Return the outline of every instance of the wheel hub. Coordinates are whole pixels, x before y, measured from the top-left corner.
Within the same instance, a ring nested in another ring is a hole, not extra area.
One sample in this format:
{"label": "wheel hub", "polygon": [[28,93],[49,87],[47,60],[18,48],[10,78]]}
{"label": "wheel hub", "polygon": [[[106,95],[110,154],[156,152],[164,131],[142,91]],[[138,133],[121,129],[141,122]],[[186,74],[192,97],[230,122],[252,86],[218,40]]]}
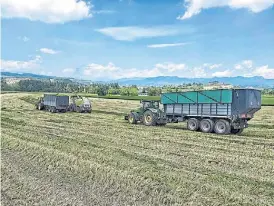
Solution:
{"label": "wheel hub", "polygon": [[217,125],[217,128],[222,134],[226,128],[224,124],[219,122]]}
{"label": "wheel hub", "polygon": [[146,122],[151,122],[152,118],[150,115],[147,115],[145,119],[146,119]]}

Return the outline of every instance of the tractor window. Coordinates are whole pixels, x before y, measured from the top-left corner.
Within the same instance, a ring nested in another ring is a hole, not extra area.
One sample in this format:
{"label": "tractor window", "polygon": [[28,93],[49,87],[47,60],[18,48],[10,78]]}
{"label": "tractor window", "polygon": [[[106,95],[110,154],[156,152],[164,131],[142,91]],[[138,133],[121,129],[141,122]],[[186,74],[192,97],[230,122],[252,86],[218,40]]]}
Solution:
{"label": "tractor window", "polygon": [[149,107],[150,106],[149,102],[144,102],[143,104],[145,108]]}
{"label": "tractor window", "polygon": [[159,102],[154,102],[154,107],[157,108],[159,107]]}

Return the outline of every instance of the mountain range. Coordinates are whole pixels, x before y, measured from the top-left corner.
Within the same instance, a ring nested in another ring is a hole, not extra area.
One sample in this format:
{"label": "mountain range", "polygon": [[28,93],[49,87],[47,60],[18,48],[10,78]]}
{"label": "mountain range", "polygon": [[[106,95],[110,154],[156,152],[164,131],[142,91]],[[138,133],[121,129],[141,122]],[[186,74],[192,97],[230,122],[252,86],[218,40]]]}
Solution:
{"label": "mountain range", "polygon": [[[127,85],[150,86],[173,85],[185,84],[183,83],[199,83],[206,84],[210,82],[217,81],[222,83],[231,84],[236,86],[247,87],[255,87],[270,88],[274,88],[274,79],[266,79],[260,76],[248,77],[236,76],[238,77],[224,77],[202,78],[186,78],[174,76],[157,76],[159,77],[139,78],[128,78],[120,79],[109,81],[99,81],[105,83],[115,82],[121,85]],[[1,77],[27,78],[43,79],[54,78],[60,78],[60,77],[41,75],[29,73],[19,73],[5,72],[1,72]],[[76,82],[83,83],[90,83],[96,81],[88,80],[83,80],[71,78],[62,78],[63,79],[70,79]]]}

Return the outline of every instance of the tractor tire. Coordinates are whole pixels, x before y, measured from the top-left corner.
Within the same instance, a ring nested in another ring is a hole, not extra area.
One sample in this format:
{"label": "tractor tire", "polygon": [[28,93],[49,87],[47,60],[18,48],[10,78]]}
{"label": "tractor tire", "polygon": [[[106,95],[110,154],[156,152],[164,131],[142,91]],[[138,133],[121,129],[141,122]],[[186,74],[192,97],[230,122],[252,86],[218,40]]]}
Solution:
{"label": "tractor tire", "polygon": [[148,110],[144,112],[143,117],[143,124],[147,126],[155,126],[157,122],[157,115],[151,111],[149,110]]}
{"label": "tractor tire", "polygon": [[213,131],[214,127],[214,122],[210,119],[203,119],[200,123],[200,130],[205,133],[211,133]]}
{"label": "tractor tire", "polygon": [[128,116],[128,122],[131,124],[136,124],[137,122],[136,116],[132,111]]}
{"label": "tractor tire", "polygon": [[187,123],[187,128],[192,131],[197,131],[199,128],[199,120],[195,118],[190,118]]}
{"label": "tractor tire", "polygon": [[231,134],[239,135],[243,132],[244,128],[238,129],[231,128]]}
{"label": "tractor tire", "polygon": [[37,108],[38,110],[42,110],[43,109],[43,105],[39,103]]}
{"label": "tractor tire", "polygon": [[231,127],[228,121],[227,120],[219,119],[221,120],[217,120],[215,123],[214,130],[215,133],[223,135],[228,134],[230,133],[231,129]]}

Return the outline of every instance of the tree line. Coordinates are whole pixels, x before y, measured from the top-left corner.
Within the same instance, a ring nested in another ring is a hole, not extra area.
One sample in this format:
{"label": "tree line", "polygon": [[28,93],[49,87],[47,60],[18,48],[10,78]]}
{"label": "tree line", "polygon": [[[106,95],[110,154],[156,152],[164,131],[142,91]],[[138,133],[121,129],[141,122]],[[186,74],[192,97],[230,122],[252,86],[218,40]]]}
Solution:
{"label": "tree line", "polygon": [[[14,91],[37,92],[45,92],[68,93],[85,93],[96,94],[100,96],[112,95],[133,96],[138,96],[139,92],[145,94],[149,96],[158,96],[162,93],[167,92],[175,92],[193,90],[203,90],[203,84],[199,83],[191,83],[179,85],[165,85],[161,87],[156,87],[154,86],[139,88],[135,85],[127,86],[121,86],[117,83],[99,83],[83,84],[67,79],[24,79],[11,84],[8,84],[5,78],[1,78],[1,91]],[[274,95],[274,88],[270,89],[263,89],[262,94],[270,95]]]}
{"label": "tree line", "polygon": [[[1,78],[1,91],[14,91],[37,92],[45,92],[68,93],[85,93],[96,94],[100,96],[111,95],[134,96],[138,96],[139,91],[137,85],[125,86],[121,86],[117,83],[94,83],[86,85],[75,82],[65,79],[58,80],[52,79],[43,80],[33,79],[21,80],[12,84],[8,84],[4,78]],[[157,96],[161,94],[162,90],[156,87],[151,87],[144,90],[150,96]]]}

